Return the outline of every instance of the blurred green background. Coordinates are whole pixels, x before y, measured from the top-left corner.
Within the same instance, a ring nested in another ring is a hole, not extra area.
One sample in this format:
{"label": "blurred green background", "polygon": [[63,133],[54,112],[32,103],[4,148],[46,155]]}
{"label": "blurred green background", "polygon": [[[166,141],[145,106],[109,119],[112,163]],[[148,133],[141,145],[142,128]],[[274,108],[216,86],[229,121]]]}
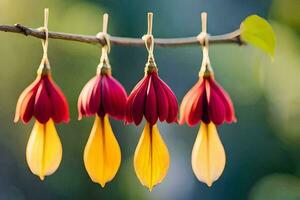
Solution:
{"label": "blurred green background", "polygon": [[[12,24],[19,23],[32,27],[40,27],[43,23],[43,8],[50,7],[49,30],[94,35],[102,29],[102,14],[107,11],[110,15],[109,33],[113,35],[132,37],[141,37],[146,31],[146,12],[154,11],[154,25],[153,29],[155,37],[183,37],[197,35],[201,29],[200,12],[208,11],[208,30],[212,35],[225,33],[235,30],[248,15],[257,14],[269,20],[273,26],[277,36],[277,46],[274,63],[266,54],[251,46],[225,45],[215,45],[210,48],[211,60],[218,81],[226,89],[233,99],[239,123],[219,127],[219,133],[227,153],[227,165],[221,178],[210,188],[196,180],[191,169],[190,158],[192,148],[198,129],[174,124],[160,124],[160,130],[168,146],[171,156],[171,164],[167,177],[151,193],[139,183],[133,168],[133,154],[143,127],[125,126],[121,122],[112,121],[113,128],[122,150],[122,165],[115,179],[103,189],[91,181],[84,168],[82,156],[92,124],[92,117],[77,121],[77,98],[83,86],[95,73],[100,54],[100,48],[94,45],[50,39],[49,54],[54,79],[63,90],[69,102],[72,122],[56,126],[63,145],[63,159],[60,167],[55,174],[46,178],[44,182],[30,172],[25,159],[25,149],[33,123],[26,126],[21,123],[14,124],[13,119],[17,98],[25,87],[34,80],[42,54],[41,42],[37,39],[16,34],[0,32],[0,89],[1,93],[0,104],[0,199],[155,199],[258,200],[293,200],[300,199],[300,89],[300,0],[294,0],[171,0],[156,1],[142,0],[113,0],[109,1],[99,0],[0,0],[0,24]],[[172,88],[180,101],[188,89],[195,83],[202,57],[200,47],[188,47],[176,48],[156,48],[155,53],[160,75]],[[147,55],[145,48],[113,46],[110,56],[114,76],[124,85],[128,93],[143,75],[143,70]]]}

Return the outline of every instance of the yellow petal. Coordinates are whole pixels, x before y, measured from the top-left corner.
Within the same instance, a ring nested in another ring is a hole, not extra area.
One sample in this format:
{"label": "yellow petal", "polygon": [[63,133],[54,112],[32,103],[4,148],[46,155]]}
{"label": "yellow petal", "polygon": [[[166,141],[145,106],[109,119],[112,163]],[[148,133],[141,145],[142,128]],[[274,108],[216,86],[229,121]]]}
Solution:
{"label": "yellow petal", "polygon": [[45,176],[53,174],[58,168],[62,158],[62,146],[58,135],[55,128],[54,122],[50,119],[46,124],[42,124],[36,121],[32,131],[27,145],[26,152],[26,157],[28,165],[33,174],[38,175],[42,181]]}
{"label": "yellow petal", "polygon": [[106,183],[112,180],[116,174],[119,168],[121,161],[121,153],[119,145],[115,137],[109,122],[108,116],[106,114],[104,118],[100,118],[96,116],[92,130],[85,148],[84,153],[84,161],[85,167],[89,175],[93,182],[99,183],[103,188]]}
{"label": "yellow petal", "polygon": [[153,186],[159,184],[163,180],[167,173],[169,166],[169,153],[167,147],[164,142],[160,134],[156,124],[152,127],[147,123],[144,129],[136,149],[134,157],[134,165],[135,171],[140,181],[144,186],[148,187],[151,192]]}
{"label": "yellow petal", "polygon": [[225,167],[226,159],[225,152],[222,144],[218,135],[216,127],[213,123],[208,124],[202,123],[195,142],[192,153],[192,166],[194,173],[199,181],[206,183],[210,187],[214,181],[216,181],[221,175]]}

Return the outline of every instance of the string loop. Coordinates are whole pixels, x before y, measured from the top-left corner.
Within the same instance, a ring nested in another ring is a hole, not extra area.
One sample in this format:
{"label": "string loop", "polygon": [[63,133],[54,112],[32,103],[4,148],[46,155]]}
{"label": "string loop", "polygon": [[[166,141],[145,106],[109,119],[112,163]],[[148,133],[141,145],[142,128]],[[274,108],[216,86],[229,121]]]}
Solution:
{"label": "string loop", "polygon": [[103,60],[104,58],[107,59],[108,59],[108,54],[110,53],[111,47],[110,42],[110,38],[109,34],[103,32],[99,32],[96,36],[100,42],[101,41],[102,41],[103,38],[105,42],[105,44],[101,46],[102,50],[101,59],[103,56]]}
{"label": "string loop", "polygon": [[146,48],[148,52],[148,60],[146,64],[145,70],[145,74],[146,73],[154,71],[157,71],[157,68],[154,57],[154,38],[152,34],[153,20],[153,13],[149,12],[148,15],[148,25],[147,34],[146,34],[141,38],[144,40]]}
{"label": "string loop", "polygon": [[205,76],[210,76],[213,72],[210,62],[209,55],[209,35],[207,32],[207,14],[208,13],[204,12],[202,13],[201,14],[202,26],[202,30],[200,34],[197,36],[197,40],[198,40],[202,47],[203,56],[202,65],[200,69],[199,75],[200,77]]}
{"label": "string loop", "polygon": [[147,34],[143,36],[142,39],[144,40],[146,48],[149,54],[149,57],[154,57],[154,53],[153,55],[154,49],[154,39],[153,35],[152,35]]}
{"label": "string loop", "polygon": [[[109,34],[107,33],[108,27],[108,15],[106,12],[103,16],[103,23],[102,32],[99,32],[96,36],[99,41],[100,41],[101,45],[102,45],[102,49],[101,53],[100,62],[97,69],[97,73],[104,74],[112,73],[111,72],[111,67],[109,61],[108,54],[109,54],[111,49],[110,38]],[[104,39],[105,44],[102,44],[101,41]]]}
{"label": "string loop", "polygon": [[50,65],[48,57],[48,51],[49,35],[48,24],[49,14],[49,10],[50,9],[46,8],[44,10],[44,26],[37,29],[45,33],[45,37],[46,38],[42,39],[43,57],[40,65],[38,69],[38,74],[46,74],[50,72]]}

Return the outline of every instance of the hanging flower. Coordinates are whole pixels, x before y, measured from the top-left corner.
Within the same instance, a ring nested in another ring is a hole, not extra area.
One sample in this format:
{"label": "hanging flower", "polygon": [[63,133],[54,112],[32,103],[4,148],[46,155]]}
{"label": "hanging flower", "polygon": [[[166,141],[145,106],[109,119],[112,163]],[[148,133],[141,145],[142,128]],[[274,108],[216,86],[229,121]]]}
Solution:
{"label": "hanging flower", "polygon": [[124,120],[125,116],[127,97],[127,93],[121,84],[111,76],[111,69],[107,55],[108,51],[107,46],[102,47],[102,54],[100,63],[97,71],[97,75],[88,82],[84,87],[78,99],[78,104],[79,120],[84,116],[89,116],[96,115],[94,124],[84,151],[84,161],[85,167],[92,181],[98,183],[103,187],[104,187],[106,183],[112,180],[118,171],[121,161],[121,153],[119,145],[112,130],[109,120],[109,116],[110,116],[118,120]]}
{"label": "hanging flower", "polygon": [[146,64],[146,65],[144,78],[135,86],[128,99],[126,113],[126,122],[130,123],[134,122],[137,126],[142,122],[143,115],[147,121],[141,137],[135,151],[134,162],[135,171],[141,183],[151,191],[154,186],[162,182],[167,173],[169,166],[169,155],[168,150],[160,134],[156,124],[158,119],[161,121],[167,121],[168,123],[177,122],[178,106],[176,97],[171,89],[159,77],[157,73],[157,68],[153,60]]}
{"label": "hanging flower", "polygon": [[118,120],[123,120],[125,115],[127,96],[126,92],[122,85],[110,75],[110,70],[102,70],[102,73],[98,74],[87,83],[83,89],[79,97],[78,103],[79,119],[83,116],[87,116],[96,115],[93,127],[84,151],[84,163],[87,171],[92,181],[99,183],[103,188],[106,183],[112,180],[118,171],[121,161],[121,153],[119,145],[112,130],[108,117],[108,115]]}
{"label": "hanging flower", "polygon": [[178,109],[178,105],[176,97],[171,89],[159,77],[157,73],[158,70],[155,62],[153,53],[154,45],[154,39],[152,33],[152,26],[153,14],[148,12],[148,33],[143,36],[148,54],[148,61],[145,68],[145,77],[135,86],[130,95],[127,102],[126,115],[126,124],[134,122],[138,126],[145,116],[146,124],[135,151],[134,158],[134,166],[136,174],[142,184],[147,187],[151,191],[154,186],[162,182],[167,173],[169,166],[169,152],[160,134],[156,123],[158,119],[161,121],[167,121],[168,123],[177,122]]}
{"label": "hanging flower", "polygon": [[[62,146],[54,124],[54,123],[69,122],[69,113],[67,101],[62,92],[52,79],[50,72],[50,67],[41,71],[39,71],[36,80],[24,90],[19,98],[16,109],[16,112],[14,121],[16,122],[20,119],[26,124],[34,117],[36,121],[28,142],[26,152],[26,157],[30,170],[42,180],[43,180],[45,176],[50,175],[56,171],[62,159]],[[47,63],[47,61],[41,61]]]}
{"label": "hanging flower", "polygon": [[206,13],[202,13],[203,27],[204,32],[200,34],[198,39],[203,46],[203,60],[199,75],[199,80],[188,93],[184,97],[180,107],[180,115],[179,123],[182,124],[186,122],[189,126],[194,126],[200,122],[201,126],[192,151],[192,167],[195,174],[199,181],[203,182],[210,186],[220,177],[225,167],[226,159],[225,151],[218,135],[216,126],[223,124],[225,122],[229,123],[236,122],[236,119],[233,105],[229,96],[217,82],[215,81],[213,71],[211,67],[208,52],[208,38],[206,32]]}
{"label": "hanging flower", "polygon": [[224,169],[226,161],[224,149],[217,132],[216,125],[220,125],[225,122],[229,123],[236,122],[233,105],[229,96],[215,81],[212,73],[206,73],[206,75],[201,75],[199,80],[183,99],[180,108],[181,117],[178,123],[182,124],[186,122],[189,126],[193,126],[197,124],[201,121],[201,126],[192,151],[192,165],[194,173],[200,181],[204,182],[209,186],[220,177]]}
{"label": "hanging flower", "polygon": [[45,18],[44,23],[44,27],[40,28],[44,32],[46,37],[42,40],[43,52],[44,54],[40,65],[37,72],[37,77],[35,81],[24,90],[19,98],[17,103],[15,117],[14,121],[17,122],[20,118],[26,125],[33,116],[36,120],[26,148],[26,159],[29,167],[33,174],[38,175],[42,181],[44,177],[53,174],[59,166],[62,158],[62,145],[56,130],[54,123],[69,122],[69,113],[68,104],[65,97],[62,92],[52,79],[51,75],[50,66],[47,54],[48,46],[48,19],[49,11],[47,7],[44,12]]}
{"label": "hanging flower", "polygon": [[195,174],[200,181],[204,182],[209,186],[220,177],[224,169],[226,161],[226,158],[224,149],[217,132],[216,125],[220,125],[226,121],[227,123],[236,122],[235,112],[229,95],[216,83],[211,67],[205,64],[202,68],[200,73],[199,80],[189,92],[184,97],[180,107],[180,111],[181,115],[178,123],[182,124],[186,122],[189,126],[193,126],[200,122],[202,123],[192,151],[192,167]]}

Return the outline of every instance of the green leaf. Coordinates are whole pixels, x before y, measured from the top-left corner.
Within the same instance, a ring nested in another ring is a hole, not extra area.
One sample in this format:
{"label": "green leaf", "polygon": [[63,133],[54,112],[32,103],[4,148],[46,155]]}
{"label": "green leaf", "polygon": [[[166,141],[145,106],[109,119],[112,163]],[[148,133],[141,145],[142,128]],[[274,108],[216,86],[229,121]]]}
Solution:
{"label": "green leaf", "polygon": [[240,28],[241,32],[241,39],[245,42],[253,45],[261,49],[267,53],[272,57],[272,60],[274,58],[276,42],[275,34],[270,24],[264,19],[256,15],[251,15],[246,18],[241,24]]}

